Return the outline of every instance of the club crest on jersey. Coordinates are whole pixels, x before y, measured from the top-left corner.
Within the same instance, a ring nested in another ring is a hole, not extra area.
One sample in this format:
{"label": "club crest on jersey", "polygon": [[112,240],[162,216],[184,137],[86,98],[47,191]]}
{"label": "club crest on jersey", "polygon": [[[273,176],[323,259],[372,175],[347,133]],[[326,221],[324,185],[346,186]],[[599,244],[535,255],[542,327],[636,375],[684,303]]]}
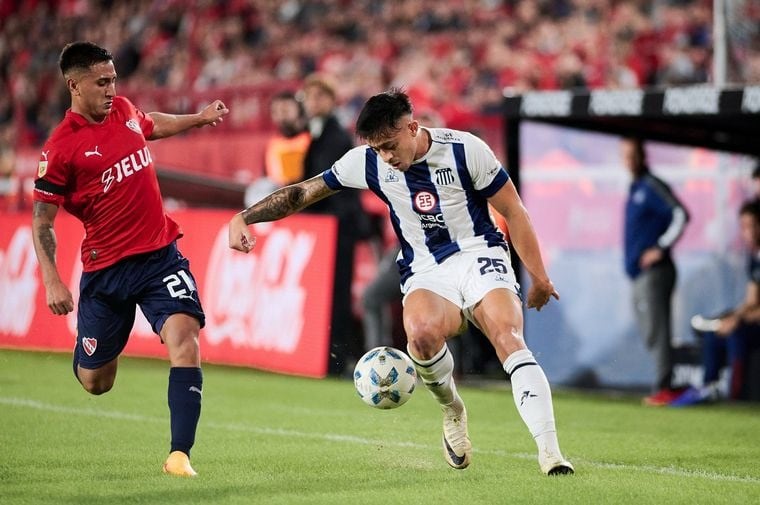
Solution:
{"label": "club crest on jersey", "polygon": [[438,169],[435,170],[436,185],[446,185],[450,184],[454,182],[453,170],[449,167]]}
{"label": "club crest on jersey", "polygon": [[135,119],[130,119],[125,123],[128,128],[136,133],[141,134],[142,136],[142,131],[139,125]]}
{"label": "club crest on jersey", "polygon": [[85,353],[89,356],[93,355],[97,347],[97,338],[82,338],[82,346]]}
{"label": "club crest on jersey", "polygon": [[425,213],[432,211],[436,207],[437,203],[437,199],[435,195],[429,192],[425,191],[420,191],[414,195],[414,205],[416,209],[420,212]]}

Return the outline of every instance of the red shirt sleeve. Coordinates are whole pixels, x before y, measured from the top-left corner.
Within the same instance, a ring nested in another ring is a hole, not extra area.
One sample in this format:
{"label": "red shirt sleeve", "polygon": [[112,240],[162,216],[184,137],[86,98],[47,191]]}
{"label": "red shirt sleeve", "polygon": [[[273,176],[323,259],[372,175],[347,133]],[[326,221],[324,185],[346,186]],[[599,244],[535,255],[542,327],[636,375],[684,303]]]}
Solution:
{"label": "red shirt sleeve", "polygon": [[68,164],[65,160],[65,155],[57,146],[46,143],[41,153],[38,163],[37,174],[35,178],[35,185],[33,195],[33,200],[58,205],[63,205],[68,178]]}
{"label": "red shirt sleeve", "polygon": [[145,138],[149,139],[153,132],[155,124],[151,116],[150,116],[139,109],[135,108],[135,110],[139,124]]}

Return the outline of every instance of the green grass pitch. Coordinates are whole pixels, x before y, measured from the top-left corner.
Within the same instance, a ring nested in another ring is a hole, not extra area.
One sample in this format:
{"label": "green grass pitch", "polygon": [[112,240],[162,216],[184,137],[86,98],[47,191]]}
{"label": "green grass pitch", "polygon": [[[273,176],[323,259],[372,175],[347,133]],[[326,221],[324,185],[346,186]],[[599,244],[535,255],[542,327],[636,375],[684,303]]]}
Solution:
{"label": "green grass pitch", "polygon": [[440,445],[441,415],[429,394],[420,387],[405,406],[388,412],[371,409],[360,401],[350,381],[295,378],[239,368],[205,365],[203,412],[191,461],[200,475],[194,479],[173,478],[160,473],[169,443],[168,410],[166,405],[167,363],[157,360],[122,359],[116,385],[110,393],[99,397],[87,395],[74,380],[68,355],[0,351],[0,502],[4,504],[288,504],[540,504],[589,504],[760,503],[760,407],[756,405],[724,405],[685,409],[642,408],[637,398],[555,390],[555,410],[563,452],[576,466],[576,475],[548,478],[539,473],[533,441],[516,413],[507,383],[478,388],[459,387],[468,407],[474,452],[471,467],[460,472],[445,465]]}

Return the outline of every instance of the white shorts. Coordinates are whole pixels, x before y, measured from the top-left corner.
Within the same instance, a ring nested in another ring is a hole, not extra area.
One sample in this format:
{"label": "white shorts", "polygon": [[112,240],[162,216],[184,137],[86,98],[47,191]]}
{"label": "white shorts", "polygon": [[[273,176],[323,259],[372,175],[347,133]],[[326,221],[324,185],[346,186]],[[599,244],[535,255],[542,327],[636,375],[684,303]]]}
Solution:
{"label": "white shorts", "polygon": [[512,267],[509,252],[501,247],[491,247],[484,250],[456,253],[440,264],[429,270],[413,274],[401,287],[405,299],[412,292],[418,289],[426,289],[452,302],[462,310],[466,318],[473,322],[471,310],[491,290],[502,288],[508,289],[520,297],[520,288]]}

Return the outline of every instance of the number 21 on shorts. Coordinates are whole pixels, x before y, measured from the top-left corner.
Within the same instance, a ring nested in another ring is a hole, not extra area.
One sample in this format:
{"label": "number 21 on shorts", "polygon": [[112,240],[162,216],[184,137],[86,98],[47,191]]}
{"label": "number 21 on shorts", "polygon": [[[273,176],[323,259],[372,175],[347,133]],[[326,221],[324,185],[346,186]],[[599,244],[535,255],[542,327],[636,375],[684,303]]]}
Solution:
{"label": "number 21 on shorts", "polygon": [[166,284],[167,289],[172,297],[181,299],[192,298],[192,292],[196,290],[195,284],[190,276],[185,271],[181,269],[177,273],[169,275],[162,279],[162,282]]}

